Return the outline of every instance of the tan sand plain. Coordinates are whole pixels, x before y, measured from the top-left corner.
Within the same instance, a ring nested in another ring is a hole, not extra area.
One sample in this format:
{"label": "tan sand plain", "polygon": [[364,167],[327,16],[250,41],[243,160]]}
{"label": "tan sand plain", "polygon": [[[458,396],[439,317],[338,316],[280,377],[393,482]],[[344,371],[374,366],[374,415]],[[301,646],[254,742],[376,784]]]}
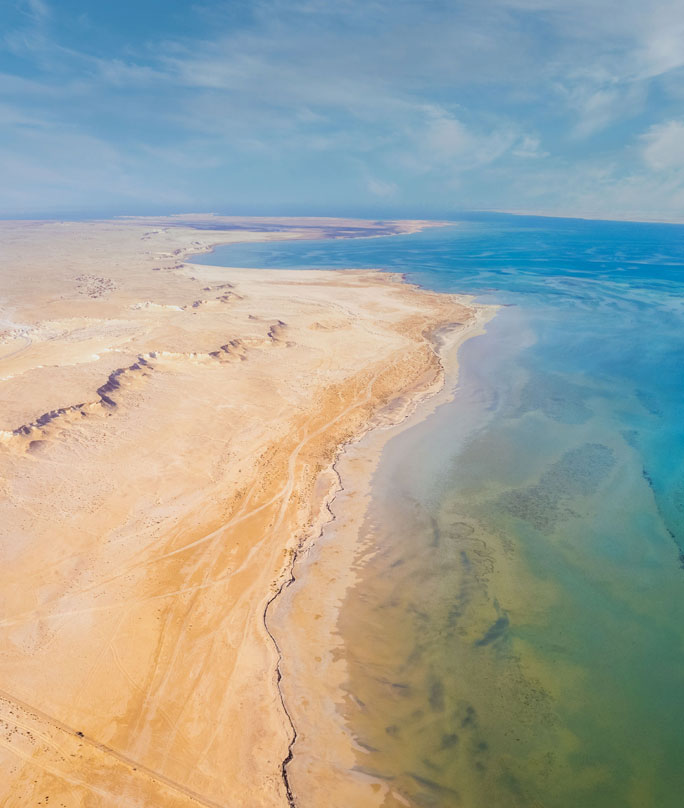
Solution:
{"label": "tan sand plain", "polygon": [[[228,220],[217,216],[84,223],[1,222],[0,235],[0,806],[286,806],[292,802],[282,770],[295,732],[280,689],[280,654],[269,624],[270,604],[290,578],[293,559],[303,544],[319,534],[332,479],[330,468],[341,447],[363,433],[374,418],[397,420],[411,402],[440,387],[443,371],[435,346],[438,332],[455,324],[464,333],[479,326],[480,312],[465,299],[416,290],[394,275],[362,270],[342,272],[226,269],[184,263],[188,255],[228,241],[321,237],[413,231],[422,223],[371,223],[325,220]],[[322,805],[302,784],[300,805]],[[208,228],[230,224],[234,230],[192,229],[190,223]],[[300,669],[316,676],[315,665]]]}

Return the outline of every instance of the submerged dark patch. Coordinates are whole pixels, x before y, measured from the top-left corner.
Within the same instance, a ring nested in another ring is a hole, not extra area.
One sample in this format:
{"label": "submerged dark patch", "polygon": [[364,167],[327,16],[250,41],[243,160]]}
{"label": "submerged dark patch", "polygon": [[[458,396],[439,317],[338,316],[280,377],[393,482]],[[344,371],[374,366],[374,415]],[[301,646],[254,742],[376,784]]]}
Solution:
{"label": "submerged dark patch", "polygon": [[475,645],[480,647],[488,645],[494,642],[503,636],[509,625],[509,618],[504,615],[496,620],[495,622],[480,639],[475,642]]}
{"label": "submerged dark patch", "polygon": [[574,497],[588,496],[594,493],[615,465],[614,453],[608,446],[596,443],[587,443],[567,452],[540,477],[539,483],[523,488],[511,490],[501,495],[496,503],[500,509],[528,522],[541,531],[553,529],[557,520],[575,515],[568,505]]}
{"label": "submerged dark patch", "polygon": [[573,424],[580,424],[586,422],[592,415],[592,410],[587,406],[586,401],[593,391],[587,387],[575,384],[566,380],[562,376],[555,374],[535,374],[534,380],[527,383],[520,394],[519,414],[540,409],[546,417],[562,423]]}

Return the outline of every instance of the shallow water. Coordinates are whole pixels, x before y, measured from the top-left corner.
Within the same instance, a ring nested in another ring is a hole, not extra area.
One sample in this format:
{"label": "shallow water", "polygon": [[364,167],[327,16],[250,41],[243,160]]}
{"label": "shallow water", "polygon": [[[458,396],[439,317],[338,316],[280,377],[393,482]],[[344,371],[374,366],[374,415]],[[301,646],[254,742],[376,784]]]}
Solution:
{"label": "shallow water", "polygon": [[340,620],[350,659],[348,719],[360,743],[358,767],[390,781],[396,790],[416,806],[533,806],[593,808],[682,806],[684,801],[684,331],[684,227],[473,215],[455,227],[408,236],[352,241],[275,243],[221,248],[202,262],[253,267],[379,267],[405,272],[411,280],[433,289],[473,293],[479,300],[505,304],[484,336],[468,341],[461,352],[461,376],[454,400],[388,445],[377,473],[369,522],[376,537],[375,553],[361,560],[361,582],[346,601]]}

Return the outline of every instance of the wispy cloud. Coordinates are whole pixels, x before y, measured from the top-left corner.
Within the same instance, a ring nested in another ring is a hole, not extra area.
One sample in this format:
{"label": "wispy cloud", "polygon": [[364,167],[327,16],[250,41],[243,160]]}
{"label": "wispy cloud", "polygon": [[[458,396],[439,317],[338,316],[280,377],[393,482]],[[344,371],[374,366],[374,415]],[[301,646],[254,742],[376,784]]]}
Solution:
{"label": "wispy cloud", "polygon": [[531,159],[537,159],[549,156],[549,153],[545,151],[541,148],[541,143],[539,138],[533,135],[524,135],[515,145],[512,151],[513,155],[520,158]]}
{"label": "wispy cloud", "polygon": [[399,189],[396,183],[383,180],[372,177],[367,180],[367,187],[371,194],[383,198],[392,197],[396,195]]}
{"label": "wispy cloud", "polygon": [[653,125],[642,137],[644,161],[648,167],[658,172],[679,169],[684,169],[684,122],[680,120],[672,120]]}
{"label": "wispy cloud", "polygon": [[51,16],[51,9],[46,0],[22,0],[20,7],[33,18],[40,21],[47,19]]}
{"label": "wispy cloud", "polygon": [[[147,30],[135,30],[136,44],[107,4],[93,4],[80,24],[55,0],[16,0],[2,35],[6,55],[0,55],[0,113],[4,126],[4,160],[17,187],[25,171],[38,208],[46,195],[39,192],[41,171],[47,190],[61,188],[66,198],[98,205],[97,185],[112,198],[182,197],[203,208],[268,194],[271,200],[318,204],[321,198],[348,209],[359,192],[410,210],[416,200],[430,200],[436,209],[472,203],[482,207],[500,207],[535,199],[549,209],[571,203],[627,207],[638,202],[634,188],[665,206],[677,204],[678,185],[663,172],[679,170],[680,106],[684,91],[684,0],[575,0],[460,0],[456,4],[432,0],[339,0],[253,0],[169,5],[163,36],[151,14]],[[4,209],[16,198],[6,186]]]}

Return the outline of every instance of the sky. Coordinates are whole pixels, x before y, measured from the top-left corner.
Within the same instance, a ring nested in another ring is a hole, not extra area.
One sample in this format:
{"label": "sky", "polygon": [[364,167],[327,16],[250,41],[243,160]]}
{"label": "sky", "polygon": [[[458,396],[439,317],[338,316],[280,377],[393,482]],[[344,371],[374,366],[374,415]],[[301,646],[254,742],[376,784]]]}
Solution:
{"label": "sky", "polygon": [[181,212],[438,217],[465,210],[500,210],[609,218],[684,220],[684,0],[272,0],[0,0],[0,216],[155,214]]}

